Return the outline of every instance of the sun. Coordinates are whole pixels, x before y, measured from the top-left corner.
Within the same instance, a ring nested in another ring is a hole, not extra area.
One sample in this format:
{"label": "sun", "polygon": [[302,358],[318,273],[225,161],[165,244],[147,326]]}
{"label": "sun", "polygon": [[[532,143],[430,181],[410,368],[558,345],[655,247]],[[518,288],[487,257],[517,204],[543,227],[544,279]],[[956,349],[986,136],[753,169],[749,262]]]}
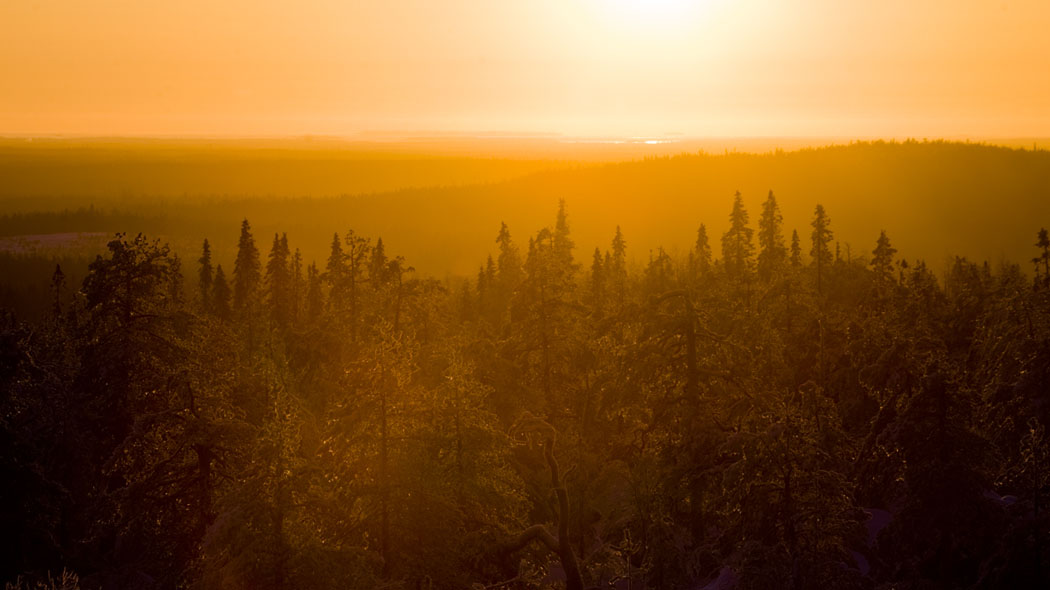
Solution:
{"label": "sun", "polygon": [[702,0],[599,0],[606,4],[611,11],[624,18],[637,19],[644,21],[667,21],[685,16],[700,4],[703,4]]}
{"label": "sun", "polygon": [[653,35],[669,34],[686,28],[710,14],[715,5],[722,3],[725,0],[590,0],[592,4],[614,28],[622,31]]}

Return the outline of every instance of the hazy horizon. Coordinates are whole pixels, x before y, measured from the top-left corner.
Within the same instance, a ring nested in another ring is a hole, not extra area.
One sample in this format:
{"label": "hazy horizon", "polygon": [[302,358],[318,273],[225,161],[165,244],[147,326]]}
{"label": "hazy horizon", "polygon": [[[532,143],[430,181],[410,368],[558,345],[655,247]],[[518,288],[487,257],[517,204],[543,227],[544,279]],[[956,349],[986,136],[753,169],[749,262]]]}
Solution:
{"label": "hazy horizon", "polygon": [[588,162],[612,162],[700,153],[763,153],[812,149],[868,142],[886,142],[891,143],[939,141],[980,144],[1018,149],[1048,149],[1050,136],[988,137],[962,136],[931,137],[777,136],[697,136],[675,135],[623,136],[611,135],[578,136],[556,133],[444,131],[390,131],[363,132],[345,135],[302,134],[296,135],[194,135],[8,134],[0,132],[0,149],[26,147],[34,142],[41,146],[81,147],[104,153],[138,147],[143,148],[163,146],[169,143],[174,147],[227,149],[232,148],[283,150],[289,153],[324,150],[364,157],[449,157],[535,159]]}

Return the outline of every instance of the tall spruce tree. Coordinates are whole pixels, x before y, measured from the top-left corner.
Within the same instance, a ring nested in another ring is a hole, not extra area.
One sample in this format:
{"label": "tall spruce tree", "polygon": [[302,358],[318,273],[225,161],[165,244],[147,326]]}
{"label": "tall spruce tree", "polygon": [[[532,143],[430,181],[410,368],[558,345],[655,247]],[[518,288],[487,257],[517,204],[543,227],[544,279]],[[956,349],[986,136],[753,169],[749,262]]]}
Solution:
{"label": "tall spruce tree", "polygon": [[758,275],[764,280],[769,280],[779,272],[787,258],[787,251],[784,245],[781,227],[782,223],[782,216],[773,192],[769,191],[768,196],[762,207],[762,212],[759,222],[759,240],[760,252],[758,256]]}
{"label": "tall spruce tree", "polygon": [[346,285],[346,256],[343,251],[341,238],[338,233],[334,233],[323,279],[329,285],[329,306],[333,309],[339,309],[344,304]]}
{"label": "tall spruce tree", "polygon": [[601,310],[604,303],[605,293],[605,270],[603,266],[603,257],[600,249],[596,247],[593,254],[591,267],[590,288],[590,295],[592,304],[596,310]]}
{"label": "tall spruce tree", "polygon": [[261,278],[261,266],[260,255],[255,243],[248,220],[244,218],[242,222],[237,254],[234,269],[233,307],[234,311],[241,315],[250,314],[258,295]]}
{"label": "tall spruce tree", "polygon": [[871,261],[872,268],[877,280],[881,283],[885,283],[893,280],[893,255],[898,251],[891,244],[885,230],[881,230],[876,247],[873,251],[873,257]]}
{"label": "tall spruce tree", "polygon": [[697,232],[697,238],[694,246],[693,255],[697,274],[701,277],[707,276],[710,272],[712,261],[712,253],[707,230],[705,224],[701,223]]}
{"label": "tall spruce tree", "polygon": [[289,248],[286,235],[278,236],[275,232],[273,244],[270,251],[266,270],[267,288],[267,302],[269,306],[271,318],[277,327],[283,329],[288,327],[291,316],[291,303],[290,299],[291,283],[289,260]]}
{"label": "tall spruce tree", "polygon": [[213,314],[221,320],[228,321],[232,318],[232,312],[230,303],[231,295],[229,285],[227,281],[221,264],[216,267],[214,281],[212,289],[210,307]]}
{"label": "tall spruce tree", "polygon": [[571,282],[574,278],[579,266],[574,261],[572,252],[575,245],[571,237],[565,200],[560,198],[552,245],[557,271],[567,274],[564,280]]}
{"label": "tall spruce tree", "polygon": [[385,285],[388,279],[388,259],[385,253],[385,247],[382,238],[379,237],[372,249],[371,256],[369,263],[369,277],[373,287],[377,289]]}
{"label": "tall spruce tree", "polygon": [[723,234],[722,243],[723,259],[727,275],[736,280],[746,279],[752,269],[754,249],[753,240],[753,229],[748,227],[749,217],[744,206],[741,193],[737,191],[734,196],[733,207],[730,216],[730,228]]}
{"label": "tall spruce tree", "polygon": [[611,256],[609,262],[604,269],[607,281],[620,311],[622,311],[625,302],[627,291],[626,241],[618,224],[611,245]]}
{"label": "tall spruce tree", "polygon": [[306,315],[309,320],[316,320],[320,315],[324,307],[322,288],[322,282],[320,273],[316,263],[312,262],[307,268],[306,285],[306,296],[305,307]]}
{"label": "tall spruce tree", "polygon": [[202,254],[198,261],[200,265],[198,275],[200,306],[205,313],[210,311],[212,297],[211,296],[212,287],[214,280],[214,273],[211,260],[211,250],[209,242],[206,238],[202,246]]}
{"label": "tall spruce tree", "polygon": [[497,278],[501,300],[505,306],[515,290],[520,284],[523,278],[522,260],[517,247],[513,242],[508,226],[505,222],[501,222],[501,227],[495,241],[498,245],[497,272]]}
{"label": "tall spruce tree", "polygon": [[832,262],[832,255],[829,245],[833,238],[833,234],[830,228],[830,220],[823,206],[819,203],[815,209],[814,219],[811,224],[813,228],[811,236],[812,242],[811,254],[816,271],[818,293],[822,292],[823,286],[823,275]]}
{"label": "tall spruce tree", "polygon": [[1037,240],[1035,246],[1042,249],[1042,254],[1034,260],[1039,261],[1041,261],[1043,266],[1043,274],[1042,281],[1044,286],[1050,286],[1050,234],[1045,228],[1041,228],[1038,233]]}

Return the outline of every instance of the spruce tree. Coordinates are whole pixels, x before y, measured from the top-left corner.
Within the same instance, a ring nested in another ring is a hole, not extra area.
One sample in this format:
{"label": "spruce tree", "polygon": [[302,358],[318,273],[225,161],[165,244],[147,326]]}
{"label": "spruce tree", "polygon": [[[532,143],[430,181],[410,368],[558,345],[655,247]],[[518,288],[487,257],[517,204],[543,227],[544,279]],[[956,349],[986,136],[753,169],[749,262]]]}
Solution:
{"label": "spruce tree", "polygon": [[232,314],[230,304],[230,289],[221,264],[216,266],[213,285],[211,295],[210,309],[215,316],[224,321],[230,321]]}
{"label": "spruce tree", "polygon": [[802,263],[801,258],[801,250],[800,239],[797,230],[793,230],[790,249],[790,262],[792,267],[796,268],[800,267]]}
{"label": "spruce tree", "polygon": [[501,221],[501,227],[496,239],[499,251],[497,261],[497,279],[501,297],[505,304],[521,282],[523,277],[522,262],[519,252],[511,237],[507,224]]}
{"label": "spruce tree", "polygon": [[1050,234],[1045,228],[1041,228],[1038,233],[1038,237],[1036,247],[1041,248],[1044,252],[1035,260],[1041,260],[1043,265],[1043,280],[1044,286],[1050,286]]}
{"label": "spruce tree", "polygon": [[369,277],[374,288],[379,288],[387,282],[388,272],[388,262],[382,238],[379,236],[372,250],[369,265]]}
{"label": "spruce tree", "polygon": [[697,232],[697,239],[694,248],[694,258],[697,272],[700,277],[706,276],[710,271],[712,263],[712,252],[705,224],[701,223]]}
{"label": "spruce tree", "polygon": [[368,258],[372,252],[368,239],[356,235],[353,230],[349,230],[344,241],[346,246],[344,276],[343,280],[345,292],[344,297],[345,303],[340,302],[340,306],[345,305],[349,314],[348,319],[350,323],[350,336],[352,341],[356,341],[360,314],[359,305],[359,287],[364,281]]}
{"label": "spruce tree", "polygon": [[734,202],[730,217],[730,228],[723,235],[722,242],[723,258],[727,274],[733,279],[745,279],[751,271],[754,251],[753,238],[753,229],[748,227],[749,217],[744,206],[741,193],[737,191],[734,196]]}
{"label": "spruce tree", "polygon": [[759,244],[761,249],[758,258],[758,272],[760,277],[765,280],[769,280],[777,273],[784,263],[787,257],[787,251],[784,245],[781,227],[782,223],[782,217],[773,192],[770,191],[766,200],[763,204],[759,225]]}
{"label": "spruce tree", "polygon": [[202,311],[206,312],[210,311],[211,296],[211,292],[214,279],[214,273],[211,261],[211,251],[209,242],[206,238],[203,243],[201,256],[198,261],[200,265],[198,276],[200,304]]}
{"label": "spruce tree", "polygon": [[344,302],[346,266],[346,256],[343,251],[341,237],[336,232],[333,236],[325,272],[323,278],[329,287],[329,306],[334,309],[340,308]]}
{"label": "spruce tree", "polygon": [[591,298],[595,309],[600,310],[603,306],[605,286],[605,272],[603,266],[603,257],[600,249],[596,247],[593,254],[591,269]]}
{"label": "spruce tree", "polygon": [[310,320],[316,320],[321,314],[324,305],[321,284],[322,283],[320,273],[316,264],[312,262],[307,269],[307,276],[306,280],[307,286],[305,308],[307,316]]}
{"label": "spruce tree", "polygon": [[242,223],[234,269],[233,308],[238,314],[249,314],[258,294],[261,277],[261,268],[260,255],[253,238],[249,222],[246,218]]}
{"label": "spruce tree", "polygon": [[184,292],[183,285],[183,277],[181,269],[181,258],[174,252],[171,256],[171,270],[168,289],[168,301],[170,306],[174,308],[182,308]]}
{"label": "spruce tree", "polygon": [[829,227],[830,220],[823,206],[818,204],[815,210],[815,214],[812,223],[813,230],[811,235],[812,243],[811,255],[817,272],[817,293],[822,292],[823,274],[833,260],[829,245],[833,238],[833,234]]}
{"label": "spruce tree", "polygon": [[279,237],[275,232],[273,244],[269,253],[266,271],[267,287],[267,298],[270,310],[271,318],[278,327],[287,328],[291,316],[290,295],[291,279],[290,281],[289,250],[286,235]]}
{"label": "spruce tree", "polygon": [[618,307],[621,311],[625,302],[627,285],[626,250],[626,241],[619,226],[617,226],[615,235],[611,243],[611,259],[604,267],[607,282],[612,289]]}
{"label": "spruce tree", "polygon": [[873,257],[871,263],[877,281],[881,283],[892,281],[893,277],[893,255],[898,251],[891,244],[885,230],[881,230],[876,247],[873,251]]}
{"label": "spruce tree", "polygon": [[552,259],[552,270],[556,276],[556,280],[567,289],[571,289],[580,266],[575,263],[573,255],[574,243],[571,237],[565,201],[560,199],[554,232],[550,238],[550,244]]}
{"label": "spruce tree", "polygon": [[299,248],[297,248],[292,256],[290,266],[290,276],[291,284],[289,301],[291,313],[291,319],[294,323],[300,318],[303,305],[304,288],[303,267],[302,256]]}

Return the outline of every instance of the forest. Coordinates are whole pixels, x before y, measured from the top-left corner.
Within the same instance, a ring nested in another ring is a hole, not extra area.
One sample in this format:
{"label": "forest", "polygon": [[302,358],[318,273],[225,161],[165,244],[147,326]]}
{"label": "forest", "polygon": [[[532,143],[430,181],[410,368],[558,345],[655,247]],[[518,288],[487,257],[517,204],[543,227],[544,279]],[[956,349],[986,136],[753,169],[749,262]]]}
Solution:
{"label": "forest", "polygon": [[[790,226],[772,190],[751,212],[740,192],[719,204],[719,217],[680,219],[692,226],[682,249],[637,248],[631,233],[611,223],[599,248],[578,248],[572,196],[543,211],[543,224],[483,226],[488,246],[473,252],[475,274],[438,279],[399,254],[398,240],[342,226],[316,261],[282,230],[255,232],[250,218],[196,238],[192,256],[146,234],[109,233],[103,252],[75,274],[57,260],[34,271],[41,316],[5,312],[0,325],[0,578],[12,588],[434,589],[889,589],[1050,587],[1050,444],[1050,238],[1037,217],[1022,216],[1027,256],[1019,261],[952,256],[942,270],[891,241],[893,227],[870,226],[865,241],[840,242],[831,202],[812,200]],[[215,240],[233,242],[229,257],[214,254]]]}
{"label": "forest", "polygon": [[526,232],[547,225],[560,197],[570,201],[574,215],[574,236],[582,251],[607,247],[610,229],[619,226],[632,238],[632,257],[643,261],[659,247],[682,256],[691,249],[700,220],[719,236],[728,228],[724,201],[740,190],[748,208],[757,211],[768,190],[775,190],[787,227],[806,227],[817,201],[836,213],[836,238],[843,248],[866,253],[871,231],[885,228],[908,256],[926,260],[938,274],[954,255],[997,264],[1003,259],[1024,263],[1029,257],[1032,220],[1050,219],[1050,150],[943,141],[875,141],[763,152],[680,152],[688,143],[653,146],[652,156],[594,162],[586,149],[565,154],[559,144],[525,156],[504,153],[486,141],[467,144],[473,151],[454,156],[438,150],[409,154],[392,146],[304,148],[294,142],[257,145],[192,143],[141,145],[125,140],[110,147],[69,142],[0,145],[0,272],[7,260],[2,237],[70,232],[142,232],[166,242],[182,257],[196,259],[202,236],[209,236],[216,257],[231,262],[236,253],[237,233],[228,229],[247,217],[259,234],[287,233],[308,260],[327,257],[331,233],[353,226],[358,233],[390,242],[421,272],[435,276],[474,274],[479,253],[489,250],[491,229],[505,222]]}

